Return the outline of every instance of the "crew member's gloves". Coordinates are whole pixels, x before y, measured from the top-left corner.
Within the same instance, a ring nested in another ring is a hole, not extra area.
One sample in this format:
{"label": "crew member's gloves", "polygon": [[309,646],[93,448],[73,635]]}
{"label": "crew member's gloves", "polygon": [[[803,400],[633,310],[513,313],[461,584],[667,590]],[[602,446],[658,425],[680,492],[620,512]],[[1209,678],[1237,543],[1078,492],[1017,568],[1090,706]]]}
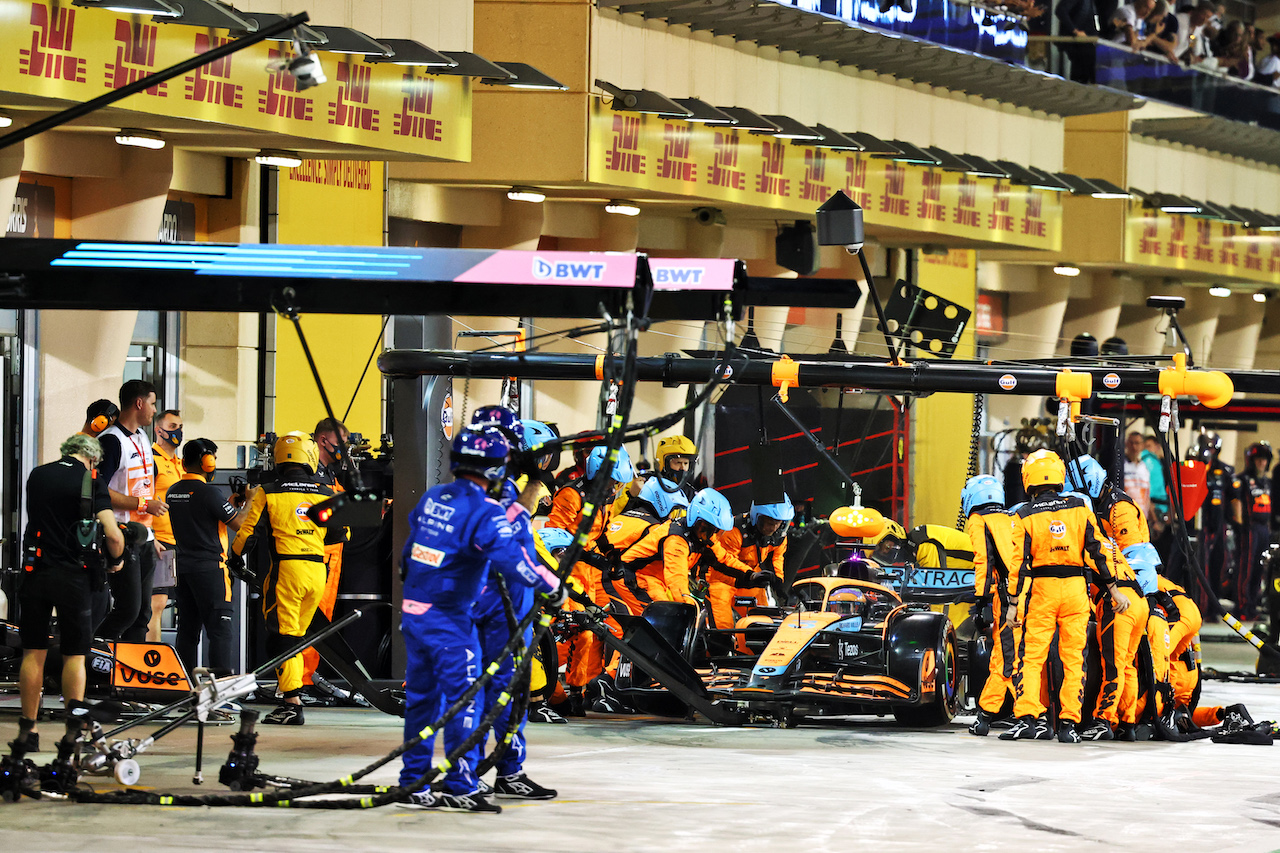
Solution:
{"label": "crew member's gloves", "polygon": [[244,558],[242,555],[231,553],[226,560],[226,566],[230,574],[237,579],[242,581],[251,586],[255,585],[257,581],[256,574],[248,569]]}
{"label": "crew member's gloves", "polygon": [[776,576],[772,572],[762,571],[756,571],[751,574],[747,581],[746,586],[749,588],[767,588],[776,580]]}
{"label": "crew member's gloves", "polygon": [[986,609],[990,602],[984,599],[981,599],[972,605],[969,612],[974,628],[975,634],[985,634],[991,628],[991,624],[986,615]]}
{"label": "crew member's gloves", "polygon": [[566,583],[560,583],[556,589],[549,592],[541,593],[540,596],[548,608],[552,610],[559,610],[568,601],[569,589]]}
{"label": "crew member's gloves", "polygon": [[1149,601],[1159,606],[1165,613],[1168,622],[1172,623],[1180,620],[1180,612],[1171,595],[1166,591],[1158,591],[1147,596]]}

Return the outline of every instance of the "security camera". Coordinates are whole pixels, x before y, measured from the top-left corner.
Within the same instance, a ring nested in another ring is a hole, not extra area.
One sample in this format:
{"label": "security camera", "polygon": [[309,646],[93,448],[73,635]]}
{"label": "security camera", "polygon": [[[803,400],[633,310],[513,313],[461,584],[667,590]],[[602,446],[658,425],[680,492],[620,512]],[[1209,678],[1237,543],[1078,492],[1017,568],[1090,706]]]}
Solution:
{"label": "security camera", "polygon": [[713,207],[698,207],[693,210],[697,222],[703,225],[726,225],[726,218],[721,210]]}
{"label": "security camera", "polygon": [[1184,308],[1186,304],[1185,298],[1173,296],[1164,296],[1156,295],[1147,298],[1146,303],[1147,307],[1165,310],[1176,310]]}
{"label": "security camera", "polygon": [[297,90],[301,91],[324,84],[327,80],[318,57],[302,46],[299,55],[289,61],[285,68],[295,81]]}

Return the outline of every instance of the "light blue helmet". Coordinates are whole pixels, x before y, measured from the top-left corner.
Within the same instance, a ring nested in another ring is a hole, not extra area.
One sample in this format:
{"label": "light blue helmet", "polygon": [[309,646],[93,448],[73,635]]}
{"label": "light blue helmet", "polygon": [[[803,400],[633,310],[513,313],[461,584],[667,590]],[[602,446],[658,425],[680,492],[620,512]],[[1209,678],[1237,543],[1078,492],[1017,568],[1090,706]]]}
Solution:
{"label": "light blue helmet", "polygon": [[545,444],[558,438],[555,432],[543,422],[523,418],[520,422],[520,430],[517,446],[519,451],[533,455],[538,468],[543,471],[554,471],[560,464],[560,450],[558,446],[552,451],[540,451]]}
{"label": "light blue helmet", "polygon": [[685,521],[686,527],[693,528],[699,520],[705,521],[711,526],[723,532],[733,527],[733,516],[729,502],[718,492],[707,487],[698,492],[690,502]]}
{"label": "light blue helmet", "polygon": [[682,490],[674,482],[655,476],[651,476],[646,480],[637,497],[653,506],[659,518],[664,519],[668,517],[677,506],[684,507],[689,507],[689,500]]}
{"label": "light blue helmet", "polygon": [[785,525],[793,520],[795,513],[794,508],[788,496],[784,493],[782,502],[767,504],[759,504],[753,501],[749,513],[750,522],[755,526],[761,516],[776,520]]}
{"label": "light blue helmet", "polygon": [[967,518],[975,508],[994,503],[1003,506],[1005,499],[1003,486],[999,479],[991,475],[978,475],[968,479],[962,490],[961,498],[962,502],[962,513]]}
{"label": "light blue helmet", "polygon": [[[625,447],[620,447],[617,460],[613,466],[611,473],[612,479],[619,483],[629,483],[636,477],[630,456]],[[606,447],[600,446],[593,449],[588,456],[585,465],[586,478],[592,480],[605,460],[606,454]]]}
{"label": "light blue helmet", "polygon": [[573,540],[572,534],[568,531],[559,528],[549,527],[545,527],[537,532],[543,544],[548,550],[553,552],[557,550],[569,547]]}
{"label": "light blue helmet", "polygon": [[1067,463],[1066,488],[1083,492],[1094,499],[1098,498],[1107,479],[1107,472],[1092,456],[1081,456]]}

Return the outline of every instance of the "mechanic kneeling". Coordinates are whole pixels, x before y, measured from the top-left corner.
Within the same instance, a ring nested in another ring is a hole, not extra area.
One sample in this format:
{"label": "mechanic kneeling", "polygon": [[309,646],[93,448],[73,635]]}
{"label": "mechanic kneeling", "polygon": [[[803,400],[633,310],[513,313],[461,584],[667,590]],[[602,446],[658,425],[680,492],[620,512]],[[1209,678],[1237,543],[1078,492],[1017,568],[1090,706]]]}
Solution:
{"label": "mechanic kneeling", "polygon": [[[95,476],[103,452],[96,438],[77,433],[60,445],[61,459],[35,468],[27,479],[27,525],[24,535],[24,557],[17,595],[21,616],[18,629],[24,652],[20,672],[21,713],[18,738],[9,744],[16,756],[40,750],[36,722],[39,711],[53,610],[57,610],[62,660],[62,690],[67,709],[65,747],[73,741],[82,727],[86,679],[85,658],[92,639],[91,602],[93,589],[104,586],[107,572],[119,571],[124,559],[125,541],[114,517],[105,484]],[[99,533],[105,540],[105,555],[99,549]]]}

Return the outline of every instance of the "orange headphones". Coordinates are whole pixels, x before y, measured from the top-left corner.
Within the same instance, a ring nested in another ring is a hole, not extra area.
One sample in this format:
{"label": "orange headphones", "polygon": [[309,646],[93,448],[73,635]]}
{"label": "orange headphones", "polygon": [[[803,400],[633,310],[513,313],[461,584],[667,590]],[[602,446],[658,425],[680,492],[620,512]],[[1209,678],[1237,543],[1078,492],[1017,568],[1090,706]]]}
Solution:
{"label": "orange headphones", "polygon": [[95,436],[107,429],[120,413],[118,408],[108,400],[102,399],[90,405],[87,412],[91,432]]}
{"label": "orange headphones", "polygon": [[194,473],[193,469],[198,467],[199,471],[205,474],[212,474],[216,469],[216,445],[208,439],[199,438],[189,441],[183,448],[183,464],[185,469]]}

